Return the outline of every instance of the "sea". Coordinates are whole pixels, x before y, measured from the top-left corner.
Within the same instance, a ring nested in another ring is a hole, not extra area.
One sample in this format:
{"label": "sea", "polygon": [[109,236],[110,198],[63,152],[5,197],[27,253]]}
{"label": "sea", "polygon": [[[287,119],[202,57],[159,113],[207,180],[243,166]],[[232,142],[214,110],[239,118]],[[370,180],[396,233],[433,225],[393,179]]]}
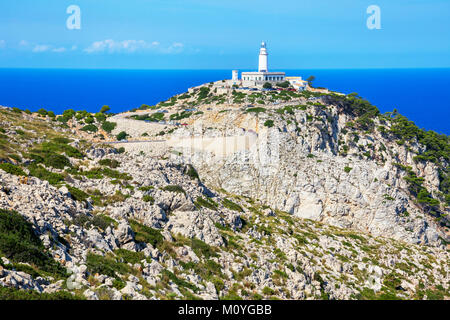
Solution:
{"label": "sea", "polygon": [[[152,105],[186,91],[190,87],[213,81],[231,78],[231,70],[129,70],[57,69],[0,69],[0,105],[36,111],[41,108],[54,111],[57,115],[66,109],[85,110],[96,113],[104,105],[110,106],[112,112],[116,113],[139,107],[143,104]],[[306,69],[302,70],[284,70],[288,76],[301,76],[305,79],[312,75],[316,78],[312,85],[348,94],[355,92],[379,108],[382,113],[396,109],[422,128],[444,134],[450,134],[450,69],[316,69]]]}

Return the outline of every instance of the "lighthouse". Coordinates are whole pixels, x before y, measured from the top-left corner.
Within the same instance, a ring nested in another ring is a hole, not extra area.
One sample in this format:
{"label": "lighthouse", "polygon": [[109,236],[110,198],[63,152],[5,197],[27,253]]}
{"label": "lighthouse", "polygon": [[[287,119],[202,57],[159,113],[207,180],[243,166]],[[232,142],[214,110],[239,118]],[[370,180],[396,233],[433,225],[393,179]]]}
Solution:
{"label": "lighthouse", "polygon": [[259,58],[258,71],[244,72],[243,71],[241,75],[244,86],[256,86],[260,85],[262,86],[265,82],[269,82],[274,83],[285,81],[285,72],[268,72],[268,58],[267,45],[265,41],[262,41],[259,53]]}
{"label": "lighthouse", "polygon": [[259,56],[259,63],[258,72],[268,72],[268,55],[266,47],[266,42],[262,41]]}

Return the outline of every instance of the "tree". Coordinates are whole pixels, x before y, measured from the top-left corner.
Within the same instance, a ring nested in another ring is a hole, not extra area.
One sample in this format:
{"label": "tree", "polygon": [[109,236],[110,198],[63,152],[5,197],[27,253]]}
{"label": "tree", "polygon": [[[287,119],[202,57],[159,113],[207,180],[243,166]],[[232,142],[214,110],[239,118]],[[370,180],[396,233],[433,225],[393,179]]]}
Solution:
{"label": "tree", "polygon": [[42,116],[45,116],[49,113],[43,108],[40,109],[36,112]]}
{"label": "tree", "polygon": [[264,89],[271,89],[272,87],[271,83],[267,82],[265,82],[263,86]]}
{"label": "tree", "polygon": [[116,137],[118,141],[120,141],[126,139],[126,138],[128,135],[125,131],[121,131]]}
{"label": "tree", "polygon": [[105,121],[102,123],[102,129],[109,133],[111,133],[113,131],[117,124],[115,122],[111,122]]}
{"label": "tree", "polygon": [[309,86],[312,87],[312,83],[316,78],[316,77],[312,75],[313,76],[310,76],[307,80]]}
{"label": "tree", "polygon": [[285,82],[278,83],[277,86],[283,88],[288,88],[290,85],[289,81],[283,81]]}
{"label": "tree", "polygon": [[103,113],[105,113],[109,111],[110,111],[110,107],[106,105],[105,105],[101,108],[100,112]]}

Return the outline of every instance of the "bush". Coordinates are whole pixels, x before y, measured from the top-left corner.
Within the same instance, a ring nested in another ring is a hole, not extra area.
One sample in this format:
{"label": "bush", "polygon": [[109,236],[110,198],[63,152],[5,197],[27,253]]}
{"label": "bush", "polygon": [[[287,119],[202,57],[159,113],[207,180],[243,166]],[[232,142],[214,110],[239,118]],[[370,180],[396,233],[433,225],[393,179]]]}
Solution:
{"label": "bush", "polygon": [[102,124],[102,129],[107,132],[110,133],[114,130],[117,125],[117,123],[113,122],[104,121]]}
{"label": "bush", "polygon": [[[69,157],[77,158],[78,159],[82,159],[84,156],[82,152],[81,152],[76,148],[67,144],[62,142],[57,142],[55,138],[54,141],[50,142],[45,142],[40,145],[38,149],[33,149],[32,152],[45,155],[46,156],[51,153],[64,153]],[[67,139],[65,138],[60,138],[63,139]],[[61,141],[65,141],[67,140],[63,140]]]}
{"label": "bush", "polygon": [[288,88],[290,85],[289,81],[283,81],[285,82],[277,83],[277,86],[283,88]]}
{"label": "bush", "polygon": [[94,115],[97,121],[101,123],[102,122],[106,120],[106,115],[102,113],[99,112]]}
{"label": "bush", "polygon": [[275,291],[267,286],[265,286],[262,291],[263,294],[268,295],[274,295],[275,293]]}
{"label": "bush", "polygon": [[200,180],[198,173],[195,168],[191,165],[189,164],[187,167],[188,169],[186,173],[191,179],[196,180]]}
{"label": "bush", "polygon": [[0,286],[0,300],[10,300],[8,301],[17,300],[85,300],[86,298],[80,295],[74,295],[69,292],[64,290],[51,293],[39,293],[34,290],[23,290],[14,288],[4,287]]}
{"label": "bush", "polygon": [[149,203],[154,204],[155,200],[151,195],[144,195],[142,199],[145,202],[151,202]]}
{"label": "bush", "polygon": [[98,127],[96,125],[92,124],[87,124],[87,125],[80,129],[81,130],[87,132],[89,132],[94,133],[98,131]]}
{"label": "bush", "polygon": [[26,173],[19,167],[15,165],[8,163],[0,163],[0,169],[1,169],[10,174],[16,175],[19,176],[26,176]]}
{"label": "bush", "polygon": [[142,242],[150,244],[154,247],[158,247],[159,246],[164,242],[164,238],[162,235],[160,230],[154,229],[144,225],[136,221],[130,219],[129,223],[135,233],[135,240],[139,242]]}
{"label": "bush", "polygon": [[56,185],[61,182],[64,181],[64,177],[60,174],[54,173],[47,170],[43,167],[39,165],[34,165],[34,164],[29,166],[29,169],[30,175],[40,179],[48,181],[51,185]]}
{"label": "bush", "polygon": [[125,131],[121,131],[116,137],[118,141],[124,140],[126,139],[128,135]]}
{"label": "bush", "polygon": [[40,109],[36,112],[40,115],[45,117],[48,113],[45,109],[42,108]]}
{"label": "bush", "polygon": [[65,269],[58,263],[47,253],[40,239],[33,230],[31,223],[27,222],[24,217],[14,211],[0,209],[0,253],[14,262],[28,263],[33,265],[46,272],[61,276],[66,276]]}
{"label": "bush", "polygon": [[56,154],[51,154],[44,159],[44,164],[48,167],[52,167],[58,169],[63,169],[66,167],[72,167],[70,160],[66,157],[62,155]]}
{"label": "bush", "polygon": [[86,263],[87,269],[90,274],[95,275],[96,273],[106,275],[112,277],[117,277],[116,273],[121,274],[127,274],[130,270],[129,266],[125,263],[119,262],[114,258],[112,257],[96,255],[96,254],[89,253],[86,259]]}
{"label": "bush", "polygon": [[243,208],[237,204],[228,199],[224,199],[222,202],[223,206],[231,210],[239,212],[244,212]]}
{"label": "bush", "polygon": [[186,194],[185,190],[180,186],[178,185],[168,185],[164,187],[163,186],[162,190],[171,192],[180,193]]}
{"label": "bush", "polygon": [[135,252],[124,249],[118,249],[113,252],[117,255],[117,256],[123,259],[125,263],[129,263],[134,264],[138,263],[143,260],[145,259],[145,255],[141,252]]}
{"label": "bush", "polygon": [[100,165],[107,166],[111,168],[116,168],[120,166],[120,162],[114,159],[103,159],[99,161],[99,163]]}
{"label": "bush", "polygon": [[110,111],[110,107],[106,105],[105,105],[101,108],[100,113],[105,113],[109,111]]}
{"label": "bush", "polygon": [[203,207],[208,208],[212,210],[217,210],[218,206],[218,204],[211,199],[209,198],[205,199],[201,197],[197,197],[197,198],[194,204],[198,207]]}
{"label": "bush", "polygon": [[344,168],[344,170],[347,174],[348,173],[352,170],[352,168],[347,166]]}
{"label": "bush", "polygon": [[272,120],[267,120],[266,122],[265,120],[264,126],[268,127],[270,128],[274,126],[274,121]]}
{"label": "bush", "polygon": [[179,287],[183,288],[187,288],[195,292],[199,291],[199,288],[198,288],[194,285],[182,279],[178,278],[175,274],[170,271],[166,269],[162,271],[162,275],[165,276],[166,276],[174,283]]}
{"label": "bush", "polygon": [[212,249],[213,248],[204,242],[198,239],[193,238],[192,240],[191,238],[191,247],[198,257],[199,256],[203,256],[208,259],[211,257],[215,257],[217,256],[216,252]]}
{"label": "bush", "polygon": [[77,188],[71,186],[67,186],[72,198],[73,199],[77,201],[86,201],[89,196],[87,193]]}
{"label": "bush", "polygon": [[263,86],[263,88],[267,89],[271,89],[272,87],[271,83],[267,82],[265,82]]}
{"label": "bush", "polygon": [[266,110],[265,108],[259,107],[252,107],[254,108],[250,108],[246,109],[246,112],[248,113],[252,112],[255,113],[259,114],[257,113],[265,112]]}

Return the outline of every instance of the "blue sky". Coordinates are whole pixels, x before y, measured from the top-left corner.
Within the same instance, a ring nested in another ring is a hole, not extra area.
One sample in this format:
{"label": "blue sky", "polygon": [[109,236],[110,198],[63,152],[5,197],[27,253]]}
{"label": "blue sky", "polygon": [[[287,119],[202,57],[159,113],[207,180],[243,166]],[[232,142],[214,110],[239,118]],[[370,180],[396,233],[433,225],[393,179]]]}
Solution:
{"label": "blue sky", "polygon": [[[262,39],[268,41],[270,69],[341,68],[367,68],[450,67],[450,22],[450,0],[302,0],[291,1],[255,0],[73,0],[18,0],[20,1],[0,1],[0,67],[65,68],[200,69],[256,69],[258,49]],[[81,30],[68,30],[66,26],[67,15],[66,10],[69,5],[78,5],[81,10]],[[381,30],[369,30],[365,24],[369,15],[365,12],[369,5],[378,5],[381,10]]]}

